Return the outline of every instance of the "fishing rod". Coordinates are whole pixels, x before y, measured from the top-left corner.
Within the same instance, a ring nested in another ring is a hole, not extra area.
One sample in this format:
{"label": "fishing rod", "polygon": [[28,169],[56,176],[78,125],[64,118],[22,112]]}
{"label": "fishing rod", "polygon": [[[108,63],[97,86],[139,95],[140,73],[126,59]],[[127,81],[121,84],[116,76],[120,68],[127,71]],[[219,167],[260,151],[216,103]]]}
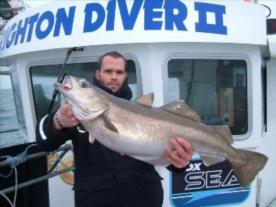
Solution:
{"label": "fishing rod", "polygon": [[[70,48],[67,50],[65,59],[59,71],[57,78],[57,83],[62,83],[66,75],[65,71],[64,73],[65,68],[65,64],[66,65],[68,61],[70,56],[71,56],[72,52],[81,51],[84,49],[81,47],[72,47],[74,48]],[[59,93],[57,89],[54,89],[52,96],[51,102],[50,102],[48,110],[48,113],[50,113],[53,107],[54,102],[56,98],[56,97],[58,94]]]}

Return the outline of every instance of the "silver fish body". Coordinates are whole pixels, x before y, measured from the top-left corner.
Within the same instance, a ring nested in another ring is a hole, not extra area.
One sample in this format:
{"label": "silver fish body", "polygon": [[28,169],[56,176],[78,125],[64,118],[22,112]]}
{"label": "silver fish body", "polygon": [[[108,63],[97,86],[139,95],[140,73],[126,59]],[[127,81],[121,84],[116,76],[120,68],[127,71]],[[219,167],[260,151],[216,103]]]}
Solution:
{"label": "silver fish body", "polygon": [[[129,156],[143,158],[149,162],[148,157],[154,158],[153,162],[160,160],[171,138],[179,137],[183,137],[193,144],[193,148],[195,152],[200,152],[210,156],[217,156],[218,153],[222,158],[235,157],[235,150],[219,137],[208,127],[199,122],[195,122],[187,118],[180,117],[176,115],[157,108],[146,108],[138,104],[123,100],[124,99],[117,99],[116,102],[110,100],[109,108],[104,115],[94,120],[86,121],[81,122],[89,132],[93,133],[99,142],[116,151]],[[114,127],[109,127],[110,122]],[[107,125],[108,119],[110,121]]]}
{"label": "silver fish body", "polygon": [[264,166],[267,160],[266,156],[260,153],[243,150],[239,150],[232,147],[230,142],[231,138],[231,134],[228,127],[223,126],[215,127],[204,125],[199,119],[196,113],[191,110],[184,102],[175,102],[159,108],[151,107],[152,100],[147,97],[143,97],[139,100],[135,101],[130,101],[115,97],[91,85],[82,84],[84,80],[71,76],[66,79],[72,86],[70,90],[65,90],[62,85],[56,85],[57,89],[62,92],[69,103],[71,103],[74,114],[78,118],[89,133],[101,143],[105,146],[120,153],[153,164],[169,165],[167,161],[161,158],[171,138],[182,137],[192,144],[193,150],[200,155],[205,165],[207,166],[218,163],[226,159],[230,162],[241,185],[247,185],[254,179],[256,175]]}

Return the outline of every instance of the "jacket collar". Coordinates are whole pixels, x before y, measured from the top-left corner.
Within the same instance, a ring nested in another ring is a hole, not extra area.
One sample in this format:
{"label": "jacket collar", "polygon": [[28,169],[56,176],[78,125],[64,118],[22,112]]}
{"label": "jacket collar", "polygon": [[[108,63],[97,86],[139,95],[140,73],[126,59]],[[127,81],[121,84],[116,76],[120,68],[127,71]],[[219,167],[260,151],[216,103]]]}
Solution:
{"label": "jacket collar", "polygon": [[123,84],[120,90],[114,93],[112,90],[104,86],[94,77],[93,82],[94,85],[100,88],[108,93],[117,97],[129,100],[132,98],[132,92],[128,84],[128,80],[127,77]]}

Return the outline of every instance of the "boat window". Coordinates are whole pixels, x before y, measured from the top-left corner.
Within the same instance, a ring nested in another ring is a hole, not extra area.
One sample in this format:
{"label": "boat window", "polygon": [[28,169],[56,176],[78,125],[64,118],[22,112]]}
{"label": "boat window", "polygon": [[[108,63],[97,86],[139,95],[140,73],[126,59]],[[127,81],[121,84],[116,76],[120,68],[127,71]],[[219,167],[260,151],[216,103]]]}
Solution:
{"label": "boat window", "polygon": [[[53,65],[31,66],[30,71],[33,91],[34,99],[34,103],[36,112],[37,120],[38,120],[45,116],[48,112],[49,105],[51,101],[54,88],[53,85],[57,80],[57,76],[62,65],[58,63],[57,65]],[[93,78],[97,67],[97,62],[89,62],[87,63],[76,63],[66,64],[65,69],[65,73],[68,75],[79,76],[77,77],[85,78],[91,82]],[[128,76],[128,81],[133,93],[133,98],[137,97],[139,94],[138,90],[137,81],[135,62],[131,60],[128,60],[127,68]],[[58,95],[54,104],[53,110],[56,110],[61,103],[63,97]]]}
{"label": "boat window", "polygon": [[247,133],[248,129],[248,115],[247,92],[247,77],[246,62],[243,60],[229,60],[189,59],[171,59],[168,63],[168,84],[167,97],[166,101],[169,102],[181,99],[185,101],[189,105],[199,114],[203,122],[208,125],[219,125],[226,124],[230,126],[232,134],[237,135],[242,135]]}
{"label": "boat window", "polygon": [[11,77],[8,73],[4,75],[0,74],[0,148],[2,148],[20,144],[25,143],[27,139],[26,136],[26,130],[21,101],[21,96],[20,91],[18,85],[17,76],[13,72]]}

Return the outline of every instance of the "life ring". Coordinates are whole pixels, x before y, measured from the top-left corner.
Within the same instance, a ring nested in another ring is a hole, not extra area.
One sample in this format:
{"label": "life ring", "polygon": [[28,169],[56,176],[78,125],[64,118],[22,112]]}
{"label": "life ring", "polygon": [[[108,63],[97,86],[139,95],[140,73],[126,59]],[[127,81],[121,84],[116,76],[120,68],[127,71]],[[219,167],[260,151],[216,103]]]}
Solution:
{"label": "life ring", "polygon": [[[72,156],[70,156],[66,158],[61,161],[61,163],[59,163],[58,168],[59,171],[64,170],[67,168],[70,168],[74,166],[74,157]],[[60,177],[65,183],[72,185],[74,185],[74,175],[72,169],[71,171],[61,174]]]}
{"label": "life ring", "polygon": [[[70,168],[74,166],[74,158],[73,156],[69,156],[69,157],[62,159],[58,165],[57,166],[57,170],[59,171],[67,169],[65,168]],[[60,177],[62,180],[64,182],[71,185],[74,185],[74,175],[72,171],[71,171],[64,173],[60,175]],[[54,153],[47,156],[47,161],[48,171],[52,168],[54,164],[58,159],[59,157],[57,153]]]}

